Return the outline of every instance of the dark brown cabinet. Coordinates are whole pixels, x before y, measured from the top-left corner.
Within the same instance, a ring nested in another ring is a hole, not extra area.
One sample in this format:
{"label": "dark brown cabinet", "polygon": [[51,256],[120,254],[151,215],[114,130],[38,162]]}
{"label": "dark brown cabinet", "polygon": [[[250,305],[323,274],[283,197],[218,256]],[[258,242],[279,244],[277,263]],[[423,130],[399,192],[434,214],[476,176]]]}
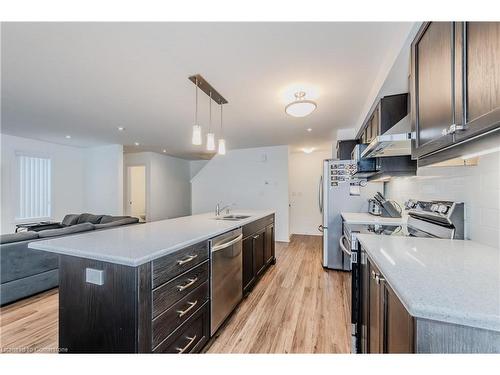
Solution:
{"label": "dark brown cabinet", "polygon": [[381,98],[367,117],[368,119],[363,125],[357,136],[361,143],[369,143],[378,136],[383,134],[402,119],[408,114],[408,96],[407,92],[402,94],[390,95]]}
{"label": "dark brown cabinet", "polygon": [[[412,44],[411,90],[412,94],[412,125],[415,137],[412,149],[413,158],[423,159],[429,155],[456,145],[499,127],[500,123],[500,67],[498,63],[500,56],[500,23],[492,22],[427,22],[421,27]],[[454,153],[446,152],[450,156]]]}
{"label": "dark brown cabinet", "polygon": [[362,281],[361,332],[361,351],[364,353],[414,353],[414,319],[407,311],[393,290],[388,284],[382,274],[371,260],[367,257],[365,252],[362,252],[362,259],[361,263]]}
{"label": "dark brown cabinet", "polygon": [[465,113],[465,129],[456,133],[456,140],[460,141],[471,137],[488,130],[500,121],[500,71],[500,22],[467,22],[461,26],[465,29],[463,33],[466,65],[464,71]]}
{"label": "dark brown cabinet", "polygon": [[265,264],[264,254],[266,242],[265,235],[266,231],[265,228],[253,235],[254,264],[255,268],[255,275],[259,275],[263,272]]}
{"label": "dark brown cabinet", "polygon": [[243,264],[243,274],[242,278],[243,290],[244,292],[250,290],[255,280],[254,264],[253,247],[253,241],[254,241],[252,236],[251,236],[244,239],[242,243],[242,250],[243,256],[242,260]]}
{"label": "dark brown cabinet", "polygon": [[417,125],[415,144],[417,154],[431,152],[437,147],[443,147],[453,142],[452,136],[447,134],[448,129],[454,122],[454,89],[453,85],[454,59],[453,53],[454,31],[454,23],[446,22],[432,22],[424,29],[414,45],[415,60],[414,65],[416,102],[414,108]]}
{"label": "dark brown cabinet", "polygon": [[243,227],[244,238],[243,243],[243,294],[247,294],[252,289],[259,278],[267,269],[269,265],[275,263],[275,245],[274,222],[274,215],[270,216]]}
{"label": "dark brown cabinet", "polygon": [[274,224],[270,225],[268,225],[265,230],[265,238],[264,257],[264,261],[266,265],[271,263],[274,262],[275,252],[275,244],[274,237],[275,239],[274,230]]}
{"label": "dark brown cabinet", "polygon": [[384,339],[383,345],[385,353],[413,353],[413,334],[414,330],[413,323],[413,318],[408,313],[403,305],[389,285],[387,283],[383,283],[384,303],[384,331],[383,335]]}

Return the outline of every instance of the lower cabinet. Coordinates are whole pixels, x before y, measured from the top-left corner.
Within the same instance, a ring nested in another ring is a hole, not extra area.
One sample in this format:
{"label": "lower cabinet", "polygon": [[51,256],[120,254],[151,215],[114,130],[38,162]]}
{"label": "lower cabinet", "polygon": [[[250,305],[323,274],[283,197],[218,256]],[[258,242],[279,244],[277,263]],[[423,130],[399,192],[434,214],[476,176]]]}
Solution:
{"label": "lower cabinet", "polygon": [[362,352],[369,353],[414,353],[414,319],[407,311],[395,293],[385,280],[385,278],[372,261],[368,257],[364,271],[363,277],[368,281],[364,283],[368,293],[364,293],[363,309],[366,309],[365,320],[363,324],[366,328],[364,334],[367,336],[361,339],[367,343]]}
{"label": "lower cabinet", "polygon": [[246,235],[243,241],[243,295],[247,294],[253,287],[261,275],[265,272],[269,265],[275,263],[275,246],[274,223],[274,215],[257,221],[257,226],[253,222],[251,228],[244,228],[243,231]]}

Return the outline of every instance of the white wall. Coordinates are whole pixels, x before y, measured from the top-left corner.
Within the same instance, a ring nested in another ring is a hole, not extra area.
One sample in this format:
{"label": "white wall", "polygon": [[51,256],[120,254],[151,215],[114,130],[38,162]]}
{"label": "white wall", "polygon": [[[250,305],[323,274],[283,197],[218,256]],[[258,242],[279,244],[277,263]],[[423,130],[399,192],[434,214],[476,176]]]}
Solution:
{"label": "white wall", "polygon": [[446,200],[461,201],[465,203],[466,213],[466,234],[467,238],[496,248],[500,248],[500,153],[480,156],[478,166],[444,167],[429,167],[419,168],[415,177],[395,178],[385,184],[385,192],[388,197],[401,203],[410,198],[425,200]]}
{"label": "white wall", "polygon": [[85,160],[85,167],[84,171],[85,183],[85,199],[84,204],[86,211],[98,214],[119,215],[123,215],[123,145],[107,145],[103,146],[90,148],[84,150]]}
{"label": "white wall", "polygon": [[218,201],[224,204],[234,204],[235,209],[274,209],[276,213],[276,241],[289,241],[288,176],[288,146],[276,146],[268,147],[231,150],[224,156],[217,155],[206,164],[191,181],[192,195],[192,210],[193,214],[208,212],[213,212]]}
{"label": "white wall", "polygon": [[17,175],[15,153],[19,151],[51,158],[52,182],[52,212],[51,219],[60,220],[68,213],[80,213],[85,210],[84,201],[84,149],[66,146],[24,138],[1,134],[1,233],[12,233],[16,229],[14,220],[16,213],[17,205],[15,187],[15,179]]}
{"label": "white wall", "polygon": [[150,152],[142,152],[140,153],[129,153],[124,155],[124,168],[135,165],[146,165],[146,221],[153,221],[189,215],[191,211],[190,166],[190,161]]}
{"label": "white wall", "polygon": [[193,160],[191,161],[190,162],[190,178],[192,179],[209,161],[210,160]]}
{"label": "white wall", "polygon": [[290,201],[290,230],[291,234],[321,235],[317,228],[322,222],[322,216],[319,210],[318,203],[318,185],[322,173],[323,159],[331,159],[331,149],[315,151],[309,154],[301,152],[294,152],[290,153],[289,167],[290,173],[289,177]]}

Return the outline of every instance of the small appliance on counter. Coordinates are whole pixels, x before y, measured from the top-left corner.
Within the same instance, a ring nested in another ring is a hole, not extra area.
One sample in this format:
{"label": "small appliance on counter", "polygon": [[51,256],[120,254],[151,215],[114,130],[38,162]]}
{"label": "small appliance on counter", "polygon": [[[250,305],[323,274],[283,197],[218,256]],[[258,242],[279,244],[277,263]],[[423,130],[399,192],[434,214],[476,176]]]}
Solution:
{"label": "small appliance on counter", "polygon": [[373,215],[384,217],[389,217],[400,218],[402,210],[400,206],[394,201],[386,200],[383,195],[379,192],[377,192],[374,197],[369,199],[368,212]]}
{"label": "small appliance on counter", "polygon": [[367,256],[357,240],[357,234],[368,234],[394,236],[420,237],[464,240],[464,224],[465,220],[464,203],[447,201],[424,201],[410,200],[404,204],[409,216],[407,225],[359,224],[344,224],[343,234],[340,240],[342,250],[351,260],[352,273],[351,278],[351,353],[365,353],[367,345],[367,326],[366,307],[362,305],[367,303],[367,281],[363,277],[362,269],[367,266]]}

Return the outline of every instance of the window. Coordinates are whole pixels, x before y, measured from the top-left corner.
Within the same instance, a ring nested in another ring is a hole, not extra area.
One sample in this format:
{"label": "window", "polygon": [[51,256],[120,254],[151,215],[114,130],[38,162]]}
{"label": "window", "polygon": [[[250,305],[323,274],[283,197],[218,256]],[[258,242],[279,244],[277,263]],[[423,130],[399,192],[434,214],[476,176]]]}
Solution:
{"label": "window", "polygon": [[18,209],[16,215],[16,220],[23,221],[27,219],[48,219],[51,215],[51,159],[20,154],[16,155],[18,168]]}

